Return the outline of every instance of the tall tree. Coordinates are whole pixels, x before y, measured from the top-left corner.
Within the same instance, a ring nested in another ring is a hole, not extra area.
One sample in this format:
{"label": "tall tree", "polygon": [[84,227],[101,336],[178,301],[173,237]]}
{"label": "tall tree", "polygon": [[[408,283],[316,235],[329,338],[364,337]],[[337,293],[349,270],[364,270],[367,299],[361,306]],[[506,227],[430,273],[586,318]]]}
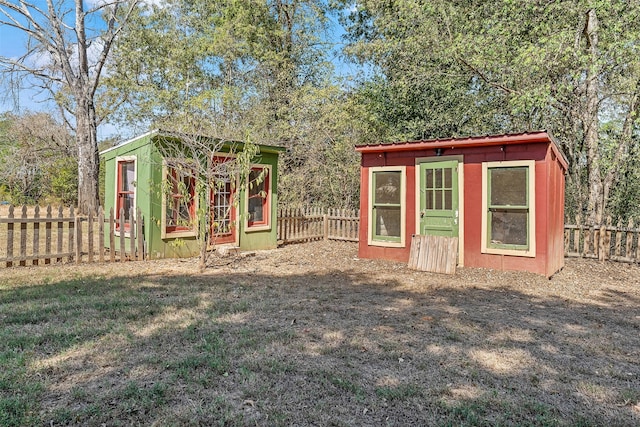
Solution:
{"label": "tall tree", "polygon": [[[633,1],[538,1],[518,2],[509,0],[464,2],[439,0],[411,2],[402,0],[379,2],[365,0],[359,3],[351,18],[351,53],[356,57],[377,67],[382,77],[381,89],[395,97],[386,101],[389,108],[380,108],[382,117],[400,124],[414,120],[429,131],[427,135],[414,133],[414,137],[441,137],[443,131],[454,133],[483,133],[487,131],[519,131],[545,128],[557,135],[570,161],[568,196],[575,204],[573,208],[586,211],[590,222],[599,223],[606,211],[611,190],[617,181],[631,146],[637,143],[640,129],[638,119],[638,97],[640,93],[640,28],[637,24],[640,14],[640,3]],[[401,120],[393,120],[396,101],[411,107]]]}
{"label": "tall tree", "polygon": [[100,119],[96,114],[95,98],[100,84],[103,69],[107,61],[112,45],[138,5],[139,0],[99,0],[88,2],[81,0],[47,0],[43,2],[20,0],[0,0],[0,25],[7,25],[27,37],[26,52],[18,58],[0,57],[1,71],[17,82],[29,86],[38,86],[50,93],[64,113],[70,113],[71,119],[67,123],[75,131],[78,165],[78,206],[81,212],[93,211],[99,204],[99,168],[97,128]]}
{"label": "tall tree", "polygon": [[[315,0],[234,0],[213,2],[202,0],[167,0],[150,13],[138,14],[114,50],[113,70],[105,81],[114,91],[129,94],[121,116],[127,123],[141,121],[153,127],[190,133],[202,133],[220,138],[244,141],[247,137],[256,142],[284,145],[288,148],[281,165],[280,201],[293,204],[307,203],[354,206],[358,203],[353,193],[357,188],[357,160],[352,148],[358,126],[354,126],[346,113],[348,104],[334,76],[328,56],[329,48],[324,32],[328,13],[326,2]],[[336,178],[332,164],[344,172]]]}

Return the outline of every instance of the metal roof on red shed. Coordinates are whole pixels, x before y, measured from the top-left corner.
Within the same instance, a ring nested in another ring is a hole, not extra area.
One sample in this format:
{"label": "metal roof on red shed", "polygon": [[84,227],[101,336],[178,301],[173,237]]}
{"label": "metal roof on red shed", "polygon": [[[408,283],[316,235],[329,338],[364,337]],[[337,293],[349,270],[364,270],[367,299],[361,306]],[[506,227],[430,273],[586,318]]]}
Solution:
{"label": "metal roof on red shed", "polygon": [[525,144],[534,143],[550,143],[557,157],[565,170],[568,170],[568,163],[566,158],[560,149],[558,144],[550,133],[545,131],[516,133],[495,135],[475,136],[441,139],[422,140],[376,144],[370,145],[359,145],[354,148],[359,152],[364,153],[374,153],[406,151],[441,148],[458,148],[491,146]]}

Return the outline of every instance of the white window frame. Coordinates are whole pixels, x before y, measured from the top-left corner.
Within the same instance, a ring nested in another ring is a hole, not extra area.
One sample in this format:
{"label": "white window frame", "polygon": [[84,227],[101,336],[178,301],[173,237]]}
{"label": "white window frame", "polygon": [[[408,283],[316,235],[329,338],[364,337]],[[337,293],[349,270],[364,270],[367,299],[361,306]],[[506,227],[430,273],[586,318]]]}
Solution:
{"label": "white window frame", "polygon": [[[368,230],[368,245],[372,246],[391,247],[401,248],[406,246],[406,207],[407,203],[406,196],[406,166],[385,166],[383,167],[370,167],[368,173],[368,215],[369,219]],[[396,241],[376,240],[374,230],[375,222],[373,210],[374,192],[373,184],[374,176],[378,172],[400,172],[401,179],[400,184],[400,242]]]}
{"label": "white window frame", "polygon": [[267,183],[268,187],[266,196],[267,202],[267,211],[265,214],[266,223],[261,223],[257,225],[249,225],[249,183],[248,181],[244,189],[244,228],[246,233],[247,232],[268,231],[272,229],[272,215],[274,207],[272,205],[272,190],[273,180],[272,165],[266,164],[251,164],[249,168],[250,170],[257,169],[267,169],[268,171]]}
{"label": "white window frame", "polygon": [[167,198],[164,190],[164,186],[166,183],[169,170],[169,161],[176,160],[183,161],[183,159],[167,158],[163,158],[162,174],[161,205],[161,221],[160,225],[161,229],[161,238],[166,239],[188,237],[197,237],[198,233],[199,221],[197,215],[199,207],[199,197],[194,187],[194,209],[196,213],[192,224],[191,230],[184,230],[167,232],[166,213],[167,215]]}
{"label": "white window frame", "polygon": [[[114,233],[116,236],[120,236],[121,230],[117,229],[119,222],[118,196],[120,191],[119,186],[120,170],[118,165],[122,162],[129,162],[133,161],[135,178],[132,183],[133,187],[133,209],[135,213],[137,210],[137,187],[138,177],[137,156],[133,155],[128,156],[117,156],[115,159],[114,200],[114,219],[116,222],[114,229]],[[131,236],[132,230],[124,230],[124,236]],[[135,230],[133,230],[134,234],[135,236]]]}
{"label": "white window frame", "polygon": [[[516,161],[482,162],[482,208],[481,241],[481,253],[528,257],[536,257],[536,223],[535,160],[518,160]],[[488,212],[489,200],[489,190],[488,186],[489,182],[489,169],[500,168],[512,168],[515,167],[528,167],[528,227],[528,249],[509,249],[492,247],[488,244],[489,236]]]}

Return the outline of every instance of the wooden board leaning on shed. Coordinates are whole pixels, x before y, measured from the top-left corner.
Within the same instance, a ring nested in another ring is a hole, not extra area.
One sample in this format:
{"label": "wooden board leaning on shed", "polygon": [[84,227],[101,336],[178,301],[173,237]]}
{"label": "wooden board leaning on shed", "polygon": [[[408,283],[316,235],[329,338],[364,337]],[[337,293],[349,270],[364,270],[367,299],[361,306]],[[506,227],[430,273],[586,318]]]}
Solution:
{"label": "wooden board leaning on shed", "polygon": [[455,274],[456,270],[458,247],[458,237],[451,237],[424,235],[413,235],[412,238],[408,267],[415,270],[449,274]]}

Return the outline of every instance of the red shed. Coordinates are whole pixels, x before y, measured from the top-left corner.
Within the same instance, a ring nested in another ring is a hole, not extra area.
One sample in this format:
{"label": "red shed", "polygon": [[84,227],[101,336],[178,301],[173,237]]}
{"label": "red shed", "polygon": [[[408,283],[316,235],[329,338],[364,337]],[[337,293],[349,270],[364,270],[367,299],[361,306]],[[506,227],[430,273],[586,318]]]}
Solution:
{"label": "red shed", "polygon": [[527,271],[550,276],[564,267],[563,237],[565,173],[568,165],[556,142],[548,132],[540,132],[403,142],[355,147],[361,154],[361,219],[359,253],[360,258],[379,258],[408,262],[412,234],[458,236],[458,266]]}

